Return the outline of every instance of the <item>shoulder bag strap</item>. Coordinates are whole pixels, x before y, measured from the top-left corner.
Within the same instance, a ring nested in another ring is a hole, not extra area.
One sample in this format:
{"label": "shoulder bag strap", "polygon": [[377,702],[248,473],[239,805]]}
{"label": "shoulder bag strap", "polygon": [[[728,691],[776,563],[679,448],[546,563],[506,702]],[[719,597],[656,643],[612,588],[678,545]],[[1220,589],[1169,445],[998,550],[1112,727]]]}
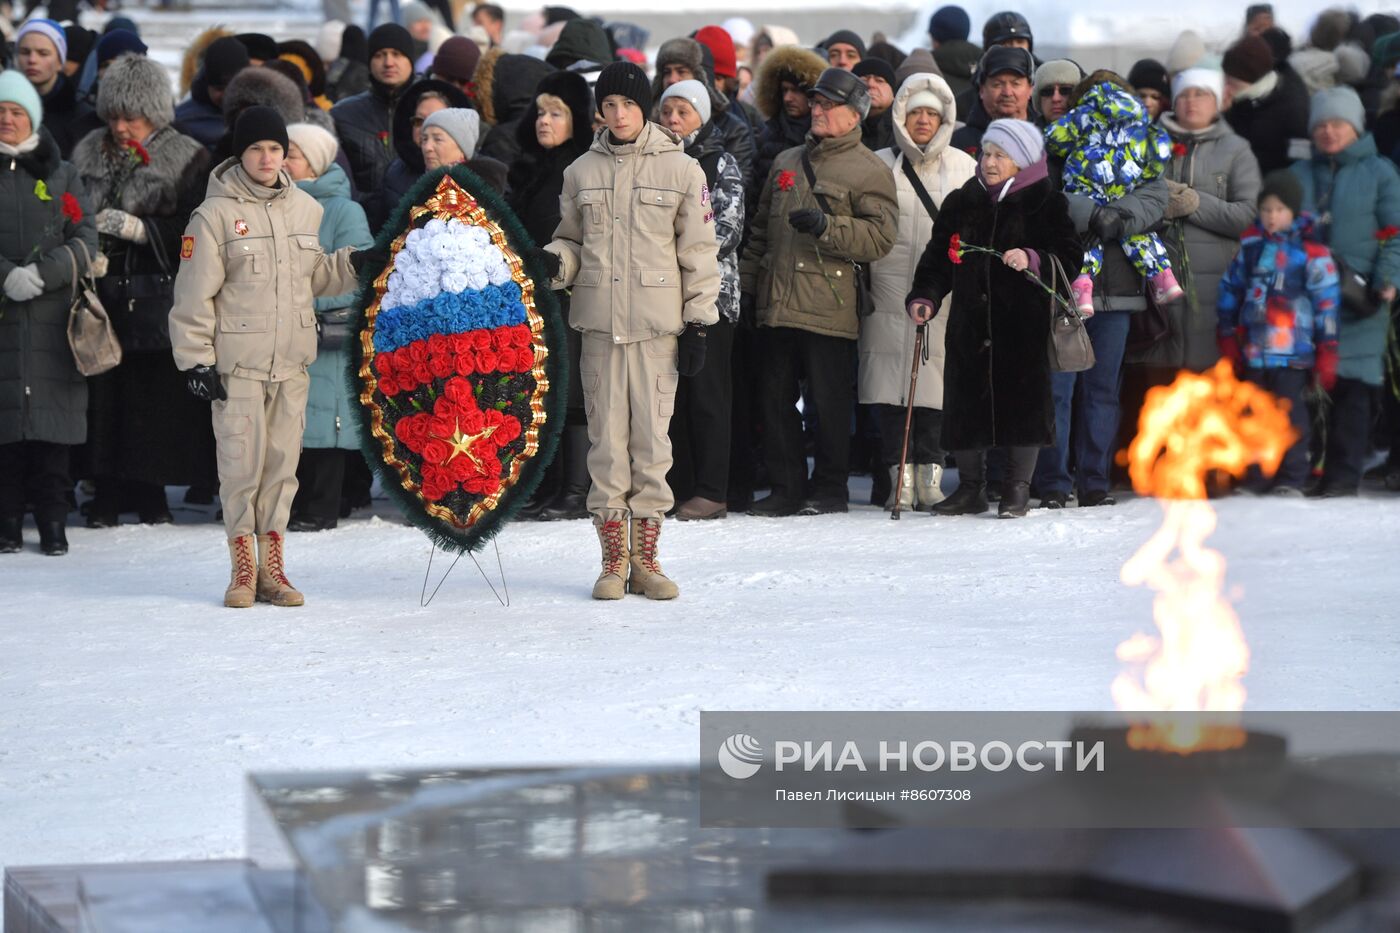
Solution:
{"label": "shoulder bag strap", "polygon": [[802,164],[806,178],[813,195],[822,211],[827,214],[834,216],[829,203],[823,194],[816,191],[816,177],[808,153],[804,147],[801,158]]}
{"label": "shoulder bag strap", "polygon": [[71,246],[65,244],[64,249],[68,254],[70,262],[71,275],[70,290],[70,306],[76,302],[82,284],[77,267],[76,255]]}
{"label": "shoulder bag strap", "polygon": [[939,212],[927,190],[918,176],[911,162],[908,158],[901,155],[902,169],[904,174],[910,182],[915,192],[931,219],[936,223]]}

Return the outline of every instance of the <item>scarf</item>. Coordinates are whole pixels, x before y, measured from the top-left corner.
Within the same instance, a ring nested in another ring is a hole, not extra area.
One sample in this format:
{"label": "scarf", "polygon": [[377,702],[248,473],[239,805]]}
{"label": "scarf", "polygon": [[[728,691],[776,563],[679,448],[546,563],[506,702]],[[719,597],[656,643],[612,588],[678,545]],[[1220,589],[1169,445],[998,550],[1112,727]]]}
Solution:
{"label": "scarf", "polygon": [[29,154],[36,150],[40,141],[40,137],[37,131],[15,146],[0,141],[0,154],[12,157]]}
{"label": "scarf", "polygon": [[1037,162],[1020,170],[1008,180],[993,187],[986,180],[979,160],[975,173],[978,180],[993,202],[998,203],[1005,200],[1011,194],[1024,189],[1048,177],[1048,161],[1043,155]]}

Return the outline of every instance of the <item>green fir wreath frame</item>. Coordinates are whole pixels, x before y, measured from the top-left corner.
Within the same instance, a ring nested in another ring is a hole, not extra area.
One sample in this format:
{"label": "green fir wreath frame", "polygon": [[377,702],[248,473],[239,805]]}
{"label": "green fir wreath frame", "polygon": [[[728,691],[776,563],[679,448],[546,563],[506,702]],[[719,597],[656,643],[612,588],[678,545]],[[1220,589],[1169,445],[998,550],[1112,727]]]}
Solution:
{"label": "green fir wreath frame", "polygon": [[[528,233],[502,197],[463,164],[428,171],[406,194],[376,238],[374,252],[387,258],[369,263],[359,272],[360,285],[352,320],[354,337],[346,376],[354,403],[351,408],[363,455],[409,522],[424,532],[437,548],[460,553],[478,550],[504,527],[536,489],[556,452],[565,416],[569,370],[564,325],[558,301],[548,286],[550,278]],[[487,228],[494,243],[504,251],[515,282],[520,286],[536,358],[530,402],[531,424],[522,426],[522,433],[535,431],[534,453],[514,459],[520,464],[503,481],[499,493],[484,498],[463,517],[450,508],[428,502],[410,475],[412,469],[395,454],[396,443],[385,422],[373,366],[374,323],[390,272],[409,232],[434,218],[452,217]],[[447,207],[429,208],[430,201]]]}

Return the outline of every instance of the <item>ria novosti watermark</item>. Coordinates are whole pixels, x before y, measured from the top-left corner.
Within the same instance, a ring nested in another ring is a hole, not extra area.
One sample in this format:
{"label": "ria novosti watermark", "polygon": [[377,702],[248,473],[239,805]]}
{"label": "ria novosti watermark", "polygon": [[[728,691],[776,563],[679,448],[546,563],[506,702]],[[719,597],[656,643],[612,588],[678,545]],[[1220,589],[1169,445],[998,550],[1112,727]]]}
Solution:
{"label": "ria novosti watermark", "polygon": [[[924,825],[999,828],[1153,828],[1233,825],[1400,829],[1400,712],[1335,713],[1151,714],[1035,712],[884,713],[866,712],[704,712],[701,721],[701,812],[703,824],[714,826],[879,826]],[[1200,735],[1200,745],[1180,742],[1180,736]]]}

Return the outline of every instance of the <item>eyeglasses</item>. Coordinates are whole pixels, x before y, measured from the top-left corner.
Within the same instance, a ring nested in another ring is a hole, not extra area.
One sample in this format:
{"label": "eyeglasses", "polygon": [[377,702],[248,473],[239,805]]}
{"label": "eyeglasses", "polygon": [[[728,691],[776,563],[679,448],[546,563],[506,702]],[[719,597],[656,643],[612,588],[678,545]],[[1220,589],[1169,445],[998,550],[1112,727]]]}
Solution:
{"label": "eyeglasses", "polygon": [[1062,84],[1054,84],[1042,88],[1039,93],[1041,97],[1050,97],[1056,94],[1062,97],[1068,98],[1072,93],[1074,89],[1074,85]]}
{"label": "eyeglasses", "polygon": [[819,95],[813,95],[810,99],[810,106],[814,109],[826,111],[831,110],[843,105],[842,103]]}
{"label": "eyeglasses", "polygon": [[421,128],[426,119],[427,118],[415,116],[410,119],[410,127],[416,129]]}

